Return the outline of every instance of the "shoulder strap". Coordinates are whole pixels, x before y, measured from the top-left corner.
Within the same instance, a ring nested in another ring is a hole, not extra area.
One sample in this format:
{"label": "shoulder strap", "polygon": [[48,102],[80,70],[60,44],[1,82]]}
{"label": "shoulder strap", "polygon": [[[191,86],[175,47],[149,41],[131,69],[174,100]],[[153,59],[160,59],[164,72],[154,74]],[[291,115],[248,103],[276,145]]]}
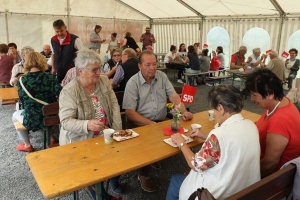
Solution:
{"label": "shoulder strap", "polygon": [[32,96],[27,90],[23,84],[22,82],[22,78],[21,76],[19,80],[21,85],[23,89],[29,97],[38,102],[44,105],[48,105],[49,104],[41,100],[37,99],[33,97]]}

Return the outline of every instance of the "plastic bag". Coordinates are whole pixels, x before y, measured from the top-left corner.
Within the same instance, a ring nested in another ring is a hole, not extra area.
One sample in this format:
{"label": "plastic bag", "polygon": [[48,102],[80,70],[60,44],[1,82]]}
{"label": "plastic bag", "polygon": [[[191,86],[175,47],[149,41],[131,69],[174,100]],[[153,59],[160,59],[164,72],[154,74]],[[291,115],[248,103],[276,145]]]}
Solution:
{"label": "plastic bag", "polygon": [[216,57],[213,57],[212,61],[211,59],[210,70],[216,71],[217,69],[218,71],[221,65],[221,63],[219,59],[215,56]]}

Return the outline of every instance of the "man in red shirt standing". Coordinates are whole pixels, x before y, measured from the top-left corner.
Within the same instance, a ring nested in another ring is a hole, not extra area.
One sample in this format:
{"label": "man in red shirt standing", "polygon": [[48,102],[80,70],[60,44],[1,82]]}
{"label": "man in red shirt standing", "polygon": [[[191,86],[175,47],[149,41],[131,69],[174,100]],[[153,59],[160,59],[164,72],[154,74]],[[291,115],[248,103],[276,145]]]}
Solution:
{"label": "man in red shirt standing", "polygon": [[230,69],[236,69],[243,68],[242,64],[245,62],[245,56],[244,56],[247,52],[247,47],[245,46],[241,46],[239,49],[239,51],[233,54],[231,57]]}
{"label": "man in red shirt standing", "polygon": [[156,42],[154,35],[151,33],[150,32],[150,27],[146,27],[146,33],[142,34],[141,39],[140,37],[140,42],[144,43],[143,44],[142,50],[145,51],[143,50],[147,50],[147,48],[145,47],[150,46],[152,47],[152,44]]}

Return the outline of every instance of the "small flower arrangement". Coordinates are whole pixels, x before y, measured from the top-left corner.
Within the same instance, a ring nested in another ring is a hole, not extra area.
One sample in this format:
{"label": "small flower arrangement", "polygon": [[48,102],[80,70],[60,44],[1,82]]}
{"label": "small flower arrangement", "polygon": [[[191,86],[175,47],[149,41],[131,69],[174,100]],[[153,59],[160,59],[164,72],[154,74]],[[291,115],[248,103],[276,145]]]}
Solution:
{"label": "small flower arrangement", "polygon": [[175,121],[180,120],[178,119],[182,116],[181,113],[181,109],[180,104],[176,105],[173,103],[167,103],[166,106],[170,111],[169,111],[173,116],[173,120]]}
{"label": "small flower arrangement", "polygon": [[247,62],[243,62],[242,65],[244,69],[246,69],[248,65],[248,63]]}

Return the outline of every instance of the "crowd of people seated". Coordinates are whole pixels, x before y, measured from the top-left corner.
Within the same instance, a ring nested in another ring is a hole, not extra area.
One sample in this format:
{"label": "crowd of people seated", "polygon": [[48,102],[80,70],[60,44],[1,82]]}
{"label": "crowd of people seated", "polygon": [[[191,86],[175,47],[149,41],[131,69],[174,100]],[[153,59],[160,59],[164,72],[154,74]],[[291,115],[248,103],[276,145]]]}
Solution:
{"label": "crowd of people seated", "polygon": [[[122,129],[120,108],[114,91],[124,91],[122,110],[125,109],[127,128],[143,126],[166,120],[167,110],[165,105],[168,100],[176,105],[180,104],[183,120],[191,120],[194,116],[180,102],[180,98],[166,74],[157,69],[157,59],[151,48],[156,41],[148,26],[140,40],[143,44],[142,52],[128,32],[122,44],[116,38],[117,33],[112,33],[110,44],[106,51],[111,53],[111,58],[102,65],[98,51],[105,40],[100,38],[99,33],[103,28],[97,24],[90,38],[89,48],[85,48],[78,37],[70,33],[62,20],[56,20],[53,24],[56,35],[51,38],[52,52],[49,45],[44,45],[42,52],[38,53],[28,46],[22,48],[19,55],[16,44],[0,44],[0,81],[7,85],[18,87],[18,93],[24,109],[14,112],[12,120],[21,122],[26,129],[17,131],[22,144],[17,145],[17,151],[32,152],[34,148],[28,137],[29,131],[37,131],[43,128],[42,108],[44,104],[59,101],[59,114],[61,126],[58,144],[63,145],[104,135],[102,130],[108,127],[118,130]],[[252,101],[260,108],[264,109],[264,112],[255,124],[240,114],[245,104],[240,91],[232,85],[219,85],[212,88],[208,95],[209,103],[219,124],[207,135],[200,130],[192,130],[189,137],[198,137],[205,140],[199,152],[195,153],[189,149],[181,135],[177,133],[171,136],[172,141],[177,144],[191,169],[188,175],[183,174],[173,175],[165,199],[188,199],[189,195],[200,187],[207,188],[216,199],[223,199],[277,171],[287,162],[300,156],[300,136],[297,131],[300,124],[299,112],[293,103],[284,95],[282,84],[288,77],[288,89],[290,88],[299,68],[300,61],[296,58],[298,51],[294,48],[290,50],[290,58],[284,63],[278,56],[278,52],[274,51],[269,52],[270,62],[265,64],[267,56],[258,48],[253,49],[253,55],[245,59],[247,47],[241,46],[238,51],[231,56],[230,69],[244,69],[250,66],[253,70],[244,82],[244,88],[250,92]],[[198,74],[202,72],[209,72],[210,66],[209,49],[199,49],[199,44],[189,45],[187,51],[183,42],[178,49],[172,44],[164,60],[166,67],[178,69],[178,82],[182,83],[183,72]],[[160,168],[159,162],[138,169],[138,178],[142,189],[148,192],[154,192],[156,188],[150,176],[151,167]],[[226,69],[226,64],[222,46],[218,46],[212,55],[220,60],[220,69]],[[110,185],[114,193],[122,194],[124,190],[119,183],[120,176],[110,179]],[[47,58],[52,60],[52,70],[48,71]],[[206,80],[197,76],[193,85]],[[181,68],[177,66],[180,62],[189,67]],[[51,143],[57,142],[55,138],[51,138]],[[288,76],[284,75],[287,70]]]}

